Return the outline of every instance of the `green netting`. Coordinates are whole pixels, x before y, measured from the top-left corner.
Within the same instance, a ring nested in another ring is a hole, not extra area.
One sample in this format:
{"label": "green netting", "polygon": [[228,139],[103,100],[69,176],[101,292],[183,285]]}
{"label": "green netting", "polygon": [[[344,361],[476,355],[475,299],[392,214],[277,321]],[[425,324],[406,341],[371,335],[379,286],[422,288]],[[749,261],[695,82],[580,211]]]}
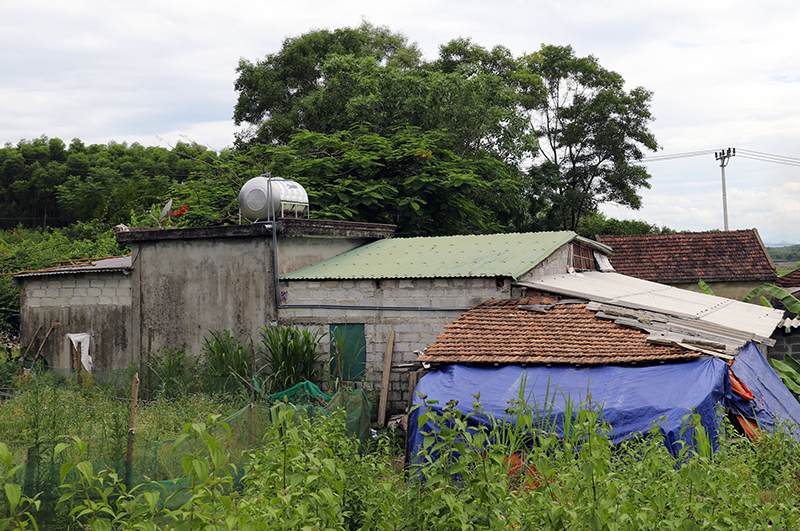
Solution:
{"label": "green netting", "polygon": [[284,391],[268,395],[268,398],[273,401],[284,401],[285,398],[290,402],[295,404],[306,403],[311,403],[318,402],[320,398],[324,402],[331,401],[332,395],[328,395],[322,392],[318,386],[308,381],[304,381]]}
{"label": "green netting", "polygon": [[[97,436],[71,432],[73,428],[79,429],[77,418],[68,426],[65,434],[63,425],[54,433],[79,436],[86,444],[86,459],[91,462],[94,470],[113,469],[122,477],[127,477],[130,486],[145,484],[165,491],[162,500],[185,485],[182,459],[186,454],[206,455],[205,442],[195,438],[187,438],[176,448],[176,438],[153,440],[136,433],[132,460],[126,463],[128,408],[130,394],[132,371],[98,371],[82,374],[83,389],[109,386],[111,395],[99,395],[97,411],[86,412],[90,418],[98,417],[92,427]],[[289,407],[304,411],[312,418],[344,409],[348,433],[358,438],[363,449],[370,436],[370,403],[364,390],[338,392],[332,396],[324,393],[312,382],[304,382],[279,393],[263,396],[263,403],[249,404],[218,422],[229,426],[230,434],[216,436],[242,472],[242,459],[251,450],[259,447],[270,427],[274,407]],[[14,456],[15,463],[26,463],[17,473],[14,481],[23,486],[23,492],[31,496],[38,494],[43,503],[39,517],[45,523],[53,520],[55,502],[58,498],[61,465],[76,456],[77,449],[71,448],[56,457],[55,446],[66,438],[39,439],[34,441],[4,440]],[[36,372],[14,379],[19,364],[0,364],[0,376],[8,374],[8,392],[25,387],[25,377],[29,386],[26,391],[30,393],[30,385],[34,378],[45,378],[47,373],[56,385],[45,388],[38,400],[29,402],[45,408],[59,407],[70,396],[65,389],[82,389],[74,385],[77,375],[72,371],[48,369],[37,376]],[[170,505],[180,505],[186,500],[176,495]],[[217,424],[209,429],[213,433],[223,429]],[[50,417],[42,415],[42,424],[50,423]],[[101,408],[110,401],[113,411]],[[42,434],[52,433],[43,427]],[[15,407],[11,401],[6,407]],[[31,415],[30,410],[20,413]]]}

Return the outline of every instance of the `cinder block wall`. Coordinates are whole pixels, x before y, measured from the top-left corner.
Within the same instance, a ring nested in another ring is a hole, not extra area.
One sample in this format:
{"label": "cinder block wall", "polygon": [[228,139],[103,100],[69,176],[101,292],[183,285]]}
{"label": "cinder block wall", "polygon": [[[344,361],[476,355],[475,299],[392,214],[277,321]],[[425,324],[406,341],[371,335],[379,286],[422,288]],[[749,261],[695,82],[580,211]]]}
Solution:
{"label": "cinder block wall", "polygon": [[99,273],[64,275],[54,275],[27,280],[22,284],[21,293],[25,293],[28,307],[49,307],[97,305],[116,305],[131,306],[131,287],[130,276],[119,273]]}
{"label": "cinder block wall", "polygon": [[[286,292],[286,305],[342,305],[350,308],[286,308],[279,311],[280,324],[299,326],[312,331],[323,331],[321,349],[326,353],[330,352],[329,324],[364,324],[367,370],[365,388],[373,393],[375,406],[379,396],[385,352],[390,331],[395,333],[392,361],[393,365],[412,362],[418,357],[415,351],[423,351],[444,329],[445,325],[455,320],[463,311],[486,300],[509,297],[507,279],[501,287],[495,278],[457,278],[453,279],[401,279],[379,280],[281,281],[281,290]],[[404,411],[409,400],[408,372],[393,370],[390,375],[388,410],[390,414]],[[452,308],[447,310],[393,309],[399,307]]]}
{"label": "cinder block wall", "polygon": [[792,329],[788,335],[783,328],[777,328],[770,338],[776,340],[776,344],[768,349],[767,357],[775,359],[782,360],[785,353],[800,361],[800,329]]}
{"label": "cinder block wall", "polygon": [[119,271],[61,275],[52,275],[24,279],[20,284],[21,309],[25,314],[21,320],[20,341],[24,348],[30,344],[40,325],[37,339],[32,346],[29,356],[34,356],[48,330],[53,327],[50,335],[41,350],[41,356],[54,367],[68,368],[70,364],[70,346],[66,335],[70,333],[91,333],[90,351],[95,369],[125,368],[128,360],[127,354],[129,339],[127,328],[131,306],[131,278]]}

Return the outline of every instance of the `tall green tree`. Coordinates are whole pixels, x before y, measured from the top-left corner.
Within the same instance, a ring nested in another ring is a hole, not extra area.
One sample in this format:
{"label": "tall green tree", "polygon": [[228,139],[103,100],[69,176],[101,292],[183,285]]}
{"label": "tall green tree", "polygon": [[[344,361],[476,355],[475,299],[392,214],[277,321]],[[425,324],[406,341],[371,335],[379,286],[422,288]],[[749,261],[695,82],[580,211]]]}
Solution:
{"label": "tall green tree", "polygon": [[306,188],[312,206],[312,218],[395,224],[399,235],[436,235],[497,232],[507,229],[494,213],[503,206],[497,204],[498,198],[516,191],[516,182],[507,165],[492,157],[477,159],[461,157],[446,147],[451,141],[447,131],[423,131],[417,128],[400,128],[389,136],[379,135],[357,125],[349,130],[328,134],[303,131],[293,136],[288,146],[259,145],[251,149],[251,156],[259,160],[275,174],[294,179]]}
{"label": "tall green tree", "polygon": [[233,116],[236,125],[251,124],[251,129],[238,136],[239,145],[257,143],[287,143],[292,135],[302,128],[321,132],[333,132],[320,129],[319,119],[308,108],[308,99],[330,80],[323,68],[325,63],[331,56],[343,56],[355,58],[371,58],[378,64],[389,67],[414,68],[419,65],[421,55],[416,45],[409,44],[404,35],[365,22],[355,28],[342,28],[331,31],[325,29],[312,31],[303,35],[286,39],[280,51],[269,54],[263,59],[254,63],[244,59],[239,60],[235,89],[239,94]]}
{"label": "tall green tree", "polygon": [[640,188],[649,188],[649,175],[644,167],[635,163],[642,160],[644,149],[655,150],[659,147],[648,125],[653,119],[650,112],[651,92],[639,86],[626,92],[622,76],[601,66],[595,56],[577,57],[570,46],[543,45],[539,51],[522,58],[523,68],[542,81],[546,97],[529,105],[531,119],[540,137],[540,157],[530,170],[532,193],[536,210],[532,213],[543,227],[576,230],[583,214],[596,211],[598,205],[605,202],[613,202],[635,209],[641,206]]}

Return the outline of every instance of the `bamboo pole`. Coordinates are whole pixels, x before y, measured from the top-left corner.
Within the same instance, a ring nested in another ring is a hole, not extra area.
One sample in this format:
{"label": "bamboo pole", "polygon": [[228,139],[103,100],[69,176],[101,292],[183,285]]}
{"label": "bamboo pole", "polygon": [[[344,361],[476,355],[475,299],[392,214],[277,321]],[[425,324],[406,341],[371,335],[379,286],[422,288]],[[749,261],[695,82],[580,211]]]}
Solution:
{"label": "bamboo pole", "polygon": [[132,463],[134,451],[136,419],[139,384],[140,382],[137,372],[133,378],[131,398],[129,424],[125,464],[125,482],[129,490],[132,486]]}
{"label": "bamboo pole", "polygon": [[38,359],[41,353],[46,342],[56,325],[59,324],[59,319],[55,319],[52,324],[41,343],[34,358],[33,357],[32,363],[35,363]]}

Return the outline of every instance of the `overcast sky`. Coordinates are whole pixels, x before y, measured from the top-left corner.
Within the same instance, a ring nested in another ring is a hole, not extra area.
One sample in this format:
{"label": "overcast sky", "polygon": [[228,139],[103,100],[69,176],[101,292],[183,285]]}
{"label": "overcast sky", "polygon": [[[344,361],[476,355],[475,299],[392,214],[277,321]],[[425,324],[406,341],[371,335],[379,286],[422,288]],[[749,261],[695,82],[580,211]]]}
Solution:
{"label": "overcast sky", "polygon": [[[363,20],[401,32],[419,45],[427,58],[435,58],[439,46],[456,37],[467,37],[487,48],[502,44],[516,55],[537,50],[543,44],[572,45],[579,56],[595,55],[604,67],[621,73],[630,88],[640,85],[654,92],[652,129],[665,155],[731,147],[800,159],[800,56],[797,36],[800,25],[800,3],[793,1],[567,1],[513,0],[475,1],[323,1],[180,0],[123,2],[28,0],[4,3],[0,25],[0,144],[45,136],[91,143],[126,142],[169,147],[180,140],[194,141],[218,150],[231,145],[236,129],[231,119],[237,95],[233,89],[239,57],[254,61],[280,49],[283,39],[315,29],[355,26]],[[652,189],[643,191],[644,207],[635,212],[608,205],[603,212],[621,219],[640,219],[679,230],[707,230],[723,228],[721,176],[714,154],[649,163]],[[765,243],[800,242],[800,166],[763,162],[736,155],[726,169],[730,229],[757,228]]]}

